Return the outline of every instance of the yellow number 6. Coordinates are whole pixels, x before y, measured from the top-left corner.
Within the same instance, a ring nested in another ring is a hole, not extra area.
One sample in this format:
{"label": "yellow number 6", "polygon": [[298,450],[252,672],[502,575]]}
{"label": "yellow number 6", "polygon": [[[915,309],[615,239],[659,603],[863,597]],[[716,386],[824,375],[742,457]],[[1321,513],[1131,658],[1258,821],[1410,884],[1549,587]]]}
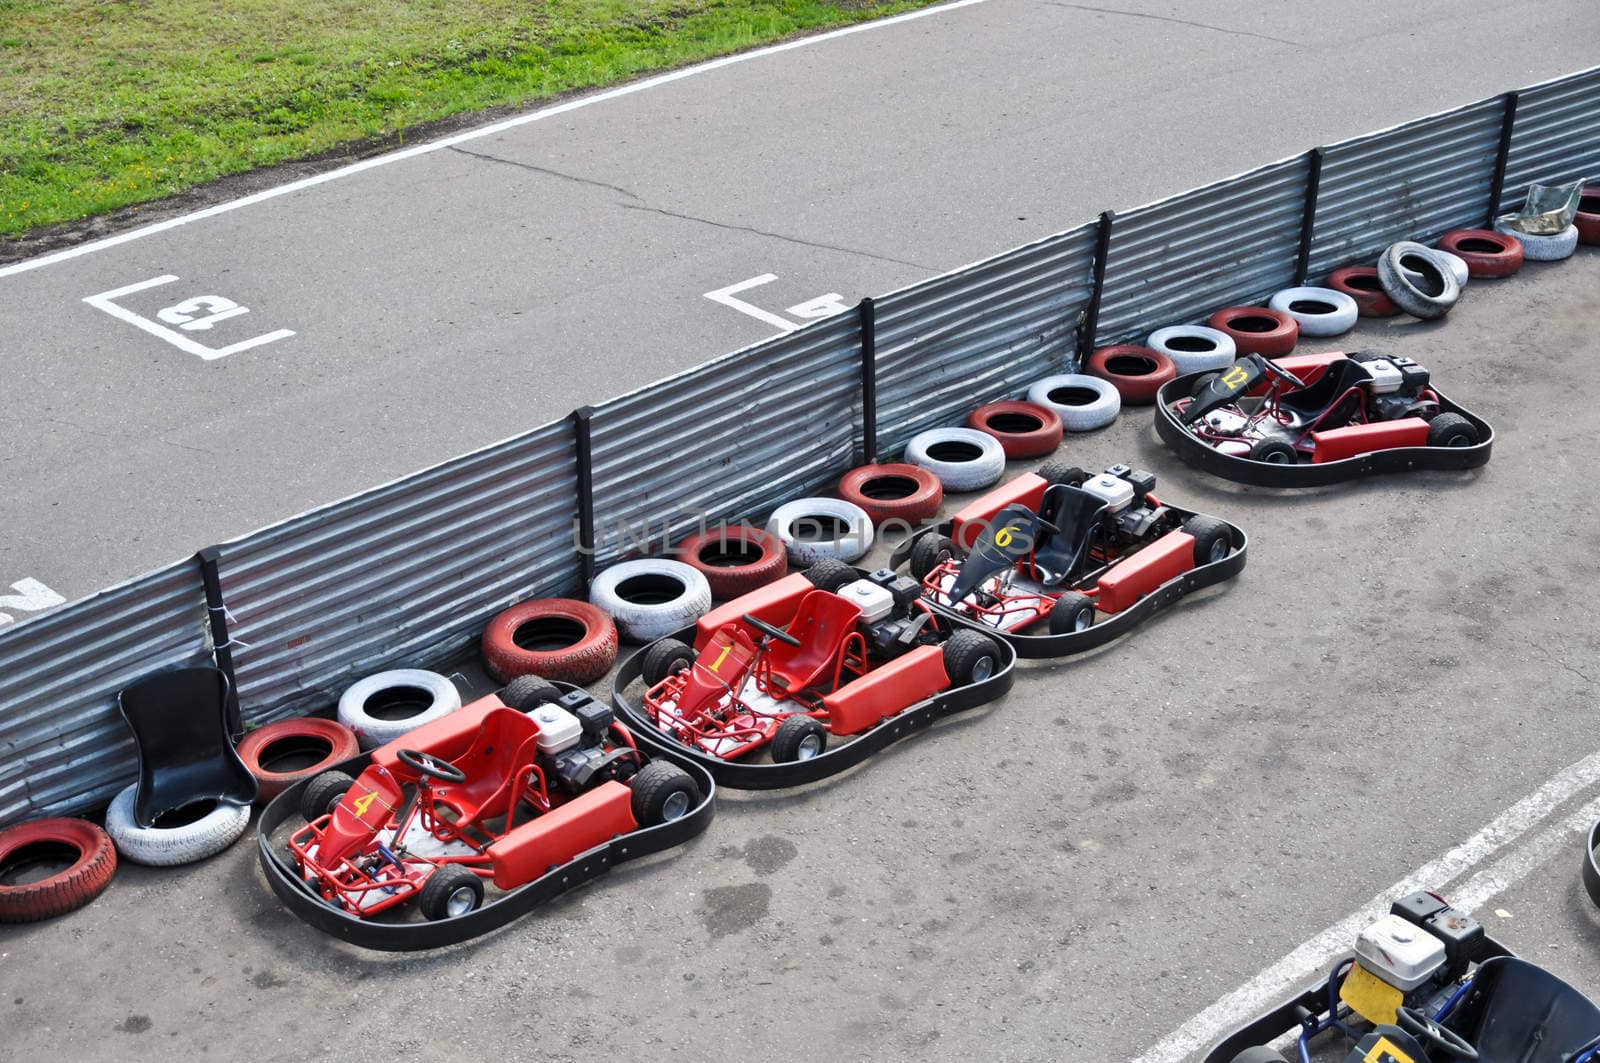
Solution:
{"label": "yellow number 6", "polygon": [[995,544],[1000,547],[1004,548],[1010,545],[1013,539],[1013,530],[1010,526],[1000,530],[995,537]]}

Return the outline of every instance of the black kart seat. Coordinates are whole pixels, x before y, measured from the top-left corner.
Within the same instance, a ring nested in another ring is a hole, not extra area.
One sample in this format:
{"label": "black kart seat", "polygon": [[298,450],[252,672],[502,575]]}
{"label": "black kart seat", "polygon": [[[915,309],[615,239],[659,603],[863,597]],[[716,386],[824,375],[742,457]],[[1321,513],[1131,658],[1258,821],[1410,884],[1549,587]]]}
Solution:
{"label": "black kart seat", "polygon": [[1309,422],[1322,415],[1335,400],[1349,388],[1370,379],[1371,375],[1360,362],[1345,358],[1332,363],[1321,377],[1306,387],[1285,393],[1279,400],[1283,408],[1297,414]]}
{"label": "black kart seat", "polygon": [[1054,526],[1054,530],[1045,529],[1034,553],[1034,564],[1041,581],[1049,586],[1063,583],[1078,570],[1090,545],[1101,514],[1107,503],[1102,499],[1073,485],[1059,484],[1048,488],[1040,507],[1041,515]]}
{"label": "black kart seat", "polygon": [[197,801],[212,800],[240,805],[252,804],[257,795],[257,782],[233,749],[225,718],[229,679],[215,667],[201,666],[162,671],[138,680],[118,693],[119,708],[135,739],[139,762],[139,774],[134,804],[135,822],[144,827],[152,826],[159,816]]}
{"label": "black kart seat", "polygon": [[1567,1063],[1581,1050],[1600,1040],[1600,1008],[1582,993],[1542,967],[1514,957],[1497,957],[1482,964],[1477,970],[1472,989],[1445,1024],[1462,1035],[1479,1050],[1481,1063]]}

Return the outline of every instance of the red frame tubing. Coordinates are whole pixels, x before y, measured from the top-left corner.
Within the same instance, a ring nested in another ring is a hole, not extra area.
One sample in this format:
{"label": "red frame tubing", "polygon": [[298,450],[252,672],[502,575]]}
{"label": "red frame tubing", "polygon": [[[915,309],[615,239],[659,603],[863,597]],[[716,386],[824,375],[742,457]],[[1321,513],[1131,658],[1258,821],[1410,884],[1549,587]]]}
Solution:
{"label": "red frame tubing", "polygon": [[18,885],[0,885],[0,923],[27,923],[55,917],[87,905],[109,885],[117,866],[116,852],[109,835],[95,824],[72,818],[48,818],[19,824],[0,831],[0,864],[12,857],[25,847],[33,845],[60,845],[75,849],[79,856],[68,868],[40,880]]}
{"label": "red frame tubing", "polygon": [[[271,723],[248,733],[238,745],[236,750],[241,760],[258,782],[257,804],[263,805],[297,781],[311,777],[357,755],[359,751],[359,743],[353,731],[335,720],[307,717]],[[287,772],[271,771],[262,765],[260,757],[272,744],[297,738],[325,741],[329,746],[329,753],[310,766]]]}
{"label": "red frame tubing", "polygon": [[551,868],[560,865],[614,837],[634,832],[639,826],[631,811],[631,791],[628,786],[614,781],[608,781],[517,827],[486,847],[493,869],[493,883],[505,891],[535,880]]}
{"label": "red frame tubing", "polygon": [[822,698],[828,717],[828,729],[835,735],[854,735],[869,729],[883,720],[948,688],[951,684],[943,663],[943,652],[941,646],[920,646],[872,670]]}
{"label": "red frame tubing", "polygon": [[[1059,415],[1050,408],[1027,401],[1009,400],[990,403],[980,406],[969,415],[968,425],[993,437],[1000,442],[1007,458],[1012,460],[1046,456],[1055,451],[1062,441],[1064,429]],[[1021,431],[1012,431],[994,427],[994,419],[1008,416],[1029,417],[1040,422],[1037,428]]]}
{"label": "red frame tubing", "polygon": [[1600,184],[1584,186],[1580,194],[1580,206],[1573,222],[1578,229],[1580,242],[1587,245],[1600,245]]}
{"label": "red frame tubing", "polygon": [[[674,549],[673,558],[690,565],[705,576],[713,596],[716,600],[729,600],[783,578],[787,572],[787,553],[780,539],[765,530],[744,525],[733,525],[709,530],[683,539]],[[722,546],[727,543],[736,543],[759,548],[760,554],[756,561],[735,565],[715,565],[702,560],[700,554],[709,548]]]}
{"label": "red frame tubing", "polygon": [[[1229,335],[1235,342],[1239,355],[1254,353],[1270,358],[1286,355],[1294,349],[1299,337],[1299,324],[1294,318],[1285,313],[1265,307],[1247,306],[1235,306],[1218,310],[1208,320],[1208,325]],[[1271,320],[1274,324],[1270,330],[1261,331],[1239,328],[1236,323],[1248,319]]]}
{"label": "red frame tubing", "polygon": [[1309,434],[1314,446],[1312,463],[1332,462],[1376,451],[1407,447],[1424,447],[1428,445],[1428,422],[1420,418],[1404,418],[1395,420],[1354,425]]}
{"label": "red frame tubing", "polygon": [[993,489],[964,507],[951,518],[951,538],[961,549],[969,549],[1005,505],[1016,503],[1037,511],[1049,483],[1042,477],[1032,472],[1021,475]]}
{"label": "red frame tubing", "polygon": [[[481,649],[487,670],[502,684],[526,674],[578,684],[593,682],[606,674],[614,663],[618,652],[618,632],[614,619],[591,603],[568,599],[535,599],[514,605],[498,614],[486,625],[481,638]],[[515,635],[522,626],[545,619],[565,620],[581,625],[584,633],[578,640],[567,646],[552,650],[528,650],[516,644]]]}
{"label": "red frame tubing", "polygon": [[[1094,351],[1084,364],[1084,373],[1104,379],[1113,384],[1127,405],[1148,405],[1154,402],[1160,387],[1177,376],[1176,366],[1167,355],[1147,347],[1135,345],[1115,345]],[[1136,374],[1111,369],[1112,361],[1136,360],[1148,365],[1148,371]]]}
{"label": "red frame tubing", "polygon": [[[1476,229],[1461,229],[1446,233],[1438,242],[1439,248],[1458,256],[1467,264],[1469,275],[1474,278],[1498,278],[1512,275],[1520,269],[1524,260],[1524,250],[1521,242],[1511,236],[1490,230]],[[1463,248],[1464,243],[1490,244],[1499,249],[1494,251]]]}
{"label": "red frame tubing", "polygon": [[1111,567],[1099,580],[1095,602],[1101,612],[1115,614],[1128,608],[1169,581],[1195,567],[1193,536],[1180,530],[1171,532]]}
{"label": "red frame tubing", "polygon": [[[894,518],[914,525],[937,514],[944,497],[942,484],[932,472],[922,467],[903,463],[865,465],[851,469],[839,480],[838,493],[841,498],[860,507],[875,526]],[[867,484],[879,479],[906,479],[915,482],[916,488],[910,495],[894,498],[873,498],[864,491]],[[1060,439],[1060,421],[1056,417],[1056,436]]]}
{"label": "red frame tubing", "polygon": [[[1332,271],[1325,280],[1326,287],[1349,295],[1356,302],[1360,317],[1387,318],[1397,316],[1401,313],[1400,308],[1378,286],[1378,274],[1375,267],[1365,266],[1352,266]],[[1370,278],[1373,288],[1354,287],[1351,283],[1351,278]]]}

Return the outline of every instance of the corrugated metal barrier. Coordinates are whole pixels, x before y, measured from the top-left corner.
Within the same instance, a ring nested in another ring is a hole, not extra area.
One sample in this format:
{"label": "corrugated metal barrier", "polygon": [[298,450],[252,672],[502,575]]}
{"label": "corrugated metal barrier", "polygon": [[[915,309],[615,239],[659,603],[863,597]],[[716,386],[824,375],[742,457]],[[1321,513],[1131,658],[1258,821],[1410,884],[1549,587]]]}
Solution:
{"label": "corrugated metal barrier", "polygon": [[[786,499],[825,488],[862,455],[871,423],[879,459],[892,457],[921,428],[958,422],[978,402],[1021,394],[1032,380],[1076,364],[1084,331],[1101,344],[1138,337],[1162,325],[1199,319],[1222,305],[1258,302],[1305,273],[1314,282],[1338,265],[1372,261],[1387,243],[1485,223],[1493,199],[1513,207],[1530,184],[1600,176],[1600,67],[1312,152],[1047,238],[884,296],[873,304],[747,348],[564,420],[222,545],[217,563],[243,714],[247,725],[330,707],[346,684],[381,668],[438,663],[470,648],[490,615],[516,600],[581,592],[579,438],[589,438],[596,561],[601,565],[677,538],[701,521],[758,519]],[[0,823],[99,805],[134,777],[134,749],[115,707],[115,692],[141,674],[210,659],[201,567],[189,560],[0,631]],[[876,384],[876,406],[864,410],[865,379]]]}

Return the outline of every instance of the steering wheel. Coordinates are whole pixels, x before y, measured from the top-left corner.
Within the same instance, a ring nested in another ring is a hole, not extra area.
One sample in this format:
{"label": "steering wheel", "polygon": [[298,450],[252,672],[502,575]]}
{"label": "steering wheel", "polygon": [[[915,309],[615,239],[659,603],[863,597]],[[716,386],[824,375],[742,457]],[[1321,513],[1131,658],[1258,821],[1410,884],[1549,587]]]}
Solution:
{"label": "steering wheel", "polygon": [[1262,363],[1269,373],[1275,375],[1298,391],[1308,386],[1294,374],[1280,367],[1270,359],[1262,358]]}
{"label": "steering wheel", "polygon": [[395,754],[397,759],[420,775],[451,783],[460,783],[465,781],[465,773],[450,763],[421,752],[409,749],[399,749]]}
{"label": "steering wheel", "polygon": [[797,648],[801,646],[799,639],[785,631],[746,613],[742,618],[744,622],[771,637]]}
{"label": "steering wheel", "polygon": [[1457,1033],[1446,1028],[1417,1009],[1401,1005],[1397,1010],[1397,1024],[1404,1031],[1420,1041],[1429,1049],[1438,1049],[1457,1059],[1471,1061],[1480,1058],[1477,1049],[1470,1045]]}

